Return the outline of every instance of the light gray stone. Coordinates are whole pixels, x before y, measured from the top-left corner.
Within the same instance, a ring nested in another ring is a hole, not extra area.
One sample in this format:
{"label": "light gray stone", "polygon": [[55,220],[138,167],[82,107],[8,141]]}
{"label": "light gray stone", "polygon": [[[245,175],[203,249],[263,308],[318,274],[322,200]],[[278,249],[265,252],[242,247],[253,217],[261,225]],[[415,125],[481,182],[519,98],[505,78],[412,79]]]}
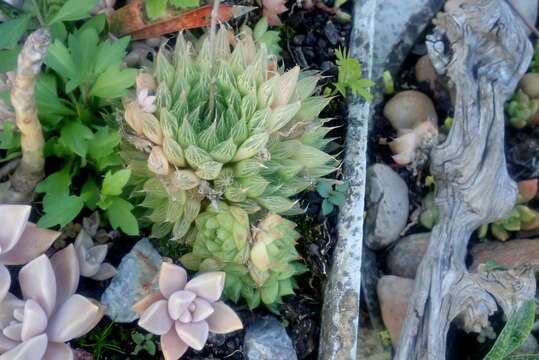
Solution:
{"label": "light gray stone", "polygon": [[259,318],[250,326],[246,330],[244,341],[245,353],[248,360],[297,360],[297,356],[291,340],[286,332],[284,328],[278,320],[272,316],[265,316]]}
{"label": "light gray stone", "polygon": [[118,268],[118,274],[114,277],[109,286],[102,295],[101,301],[107,308],[106,314],[115,322],[124,323],[136,320],[138,316],[131,308],[134,304],[145,296],[158,289],[158,273],[162,262],[162,258],[152,245],[148,239],[142,239],[136,243],[132,249],[122,260]]}
{"label": "light gray stone", "polygon": [[415,278],[417,269],[429,244],[430,233],[419,233],[404,237],[398,240],[395,245],[390,251],[387,258],[386,263],[390,274],[412,279]]}
{"label": "light gray stone", "polygon": [[[535,26],[537,20],[539,7],[539,2],[536,0],[511,0],[515,7],[527,20],[531,25]],[[526,27],[526,32],[527,30],[528,35],[531,34],[531,29],[528,27]]]}
{"label": "light gray stone", "polygon": [[367,224],[368,228],[366,240],[366,245],[372,249],[377,250],[384,248],[398,239],[400,233],[406,225],[409,211],[409,203],[407,186],[403,179],[394,171],[389,166],[382,164],[375,164],[368,169],[367,174],[368,193],[367,204],[368,209],[367,216]]}

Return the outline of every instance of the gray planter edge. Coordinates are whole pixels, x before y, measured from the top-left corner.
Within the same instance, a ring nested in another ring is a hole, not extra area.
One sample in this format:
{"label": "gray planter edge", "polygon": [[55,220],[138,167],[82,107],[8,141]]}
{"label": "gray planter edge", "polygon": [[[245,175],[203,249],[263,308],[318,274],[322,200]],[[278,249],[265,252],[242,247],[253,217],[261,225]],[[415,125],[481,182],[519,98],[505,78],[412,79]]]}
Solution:
{"label": "gray planter edge", "polygon": [[[346,147],[344,161],[344,177],[349,185],[346,203],[341,208],[337,226],[338,234],[337,244],[334,250],[333,261],[328,279],[325,287],[320,340],[319,360],[355,360],[357,356],[361,278],[361,267],[365,202],[366,162],[367,142],[372,105],[360,98],[351,98],[349,102],[348,126],[346,136]],[[376,6],[377,0],[356,0],[354,5],[352,30],[350,44],[350,54],[362,63],[363,77],[371,79],[372,72]]]}

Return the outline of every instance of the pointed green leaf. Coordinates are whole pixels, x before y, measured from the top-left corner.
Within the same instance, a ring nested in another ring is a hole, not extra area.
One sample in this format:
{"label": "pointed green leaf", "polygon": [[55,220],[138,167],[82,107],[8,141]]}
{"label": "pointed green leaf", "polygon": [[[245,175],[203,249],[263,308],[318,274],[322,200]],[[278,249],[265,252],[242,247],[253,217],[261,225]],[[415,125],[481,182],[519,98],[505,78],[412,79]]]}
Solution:
{"label": "pointed green leaf", "polygon": [[100,0],[87,0],[83,1],[79,0],[68,0],[60,9],[54,18],[50,21],[48,25],[51,25],[57,22],[62,21],[73,21],[82,19],[86,18],[90,16],[89,11],[95,8],[99,4]]}
{"label": "pointed green leaf", "polygon": [[106,211],[106,213],[111,225],[115,229],[121,229],[124,233],[128,235],[135,236],[139,234],[139,227],[136,219],[131,211],[134,207],[130,203],[123,199],[119,197],[114,197],[111,204]]}
{"label": "pointed green leaf", "polygon": [[131,169],[125,169],[117,171],[113,175],[110,170],[106,175],[102,187],[102,193],[106,195],[120,195],[124,187],[127,183],[131,175]]}

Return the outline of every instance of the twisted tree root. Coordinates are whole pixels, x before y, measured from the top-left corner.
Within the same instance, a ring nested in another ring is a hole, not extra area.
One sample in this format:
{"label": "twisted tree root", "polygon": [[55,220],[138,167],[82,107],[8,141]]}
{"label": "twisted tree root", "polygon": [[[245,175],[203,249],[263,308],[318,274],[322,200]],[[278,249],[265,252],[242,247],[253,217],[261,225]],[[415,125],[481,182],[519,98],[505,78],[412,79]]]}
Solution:
{"label": "twisted tree root", "polygon": [[396,355],[395,360],[441,360],[446,358],[446,339],[451,322],[458,317],[467,331],[478,331],[488,323],[488,318],[499,306],[508,314],[535,294],[535,283],[533,271],[527,268],[512,270],[508,272],[482,272],[473,275],[466,270],[465,259],[470,236],[480,225],[502,219],[515,204],[517,192],[516,183],[508,176],[504,152],[504,103],[512,93],[528,66],[533,52],[531,44],[526,35],[524,25],[504,0],[467,0],[461,7],[439,15],[435,20],[436,27],[427,44],[432,62],[439,73],[448,75],[456,86],[457,92],[454,121],[448,139],[433,149],[431,170],[436,182],[436,203],[440,210],[440,220],[431,233],[429,246],[417,273],[414,289]]}

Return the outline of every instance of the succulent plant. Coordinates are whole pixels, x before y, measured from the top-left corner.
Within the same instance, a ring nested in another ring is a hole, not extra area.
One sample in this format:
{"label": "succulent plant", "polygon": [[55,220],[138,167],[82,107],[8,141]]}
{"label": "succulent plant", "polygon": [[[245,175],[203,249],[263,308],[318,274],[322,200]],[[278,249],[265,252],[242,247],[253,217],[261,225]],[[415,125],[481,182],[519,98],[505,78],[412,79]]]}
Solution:
{"label": "succulent plant", "polygon": [[439,216],[439,212],[438,208],[435,203],[434,194],[433,192],[429,192],[424,198],[422,202],[422,211],[419,218],[419,221],[421,225],[428,229],[432,229],[438,221]]}
{"label": "succulent plant", "polygon": [[263,11],[263,15],[267,20],[269,24],[274,26],[277,25],[281,25],[281,21],[278,15],[283,13],[287,11],[286,2],[285,0],[262,0]]}
{"label": "succulent plant", "polygon": [[518,129],[523,128],[529,124],[535,124],[539,122],[538,109],[539,111],[539,100],[530,98],[523,90],[519,89],[513,96],[506,106],[506,110],[509,116],[509,122],[513,127]]}
{"label": "succulent plant", "polygon": [[395,162],[396,163],[404,166],[412,164],[416,167],[420,167],[427,162],[430,150],[435,145],[438,134],[438,129],[432,122],[427,120],[421,123],[411,130],[401,130],[401,135],[388,144],[394,154],[392,157]]}
{"label": "succulent plant", "polygon": [[55,231],[37,228],[36,226],[28,221],[30,215],[31,207],[26,205],[0,205],[0,222],[1,226],[0,235],[0,303],[7,293],[8,293],[11,281],[10,273],[4,265],[21,265],[27,263],[41,254],[46,251],[60,234]]}
{"label": "succulent plant", "polygon": [[138,325],[151,333],[161,336],[161,347],[165,360],[177,360],[191,347],[196,350],[201,350],[205,345],[209,332],[224,334],[244,328],[242,322],[233,310],[219,299],[223,290],[226,276],[224,272],[208,272],[187,281],[187,273],[182,267],[165,262],[161,266],[159,277],[159,292],[153,293],[139,301],[133,308],[140,316]]}
{"label": "succulent plant", "polygon": [[123,155],[135,178],[140,181],[144,200],[140,205],[148,209],[148,217],[153,224],[152,237],[164,237],[171,233],[175,239],[184,238],[200,212],[221,201],[244,210],[250,214],[265,210],[280,214],[301,213],[301,209],[291,197],[316,183],[317,179],[336,170],[336,160],[322,150],[331,140],[324,137],[331,130],[317,117],[328,102],[328,98],[312,95],[316,89],[317,76],[304,76],[297,66],[285,73],[277,68],[275,58],[269,56],[264,43],[257,47],[249,33],[239,38],[231,52],[226,30],[222,28],[216,35],[215,62],[212,71],[209,38],[203,39],[199,51],[179,33],[174,50],[170,53],[163,47],[157,55],[153,74],[145,74],[146,80],[138,82],[138,93],[142,94],[144,83],[148,84],[146,95],[151,97],[154,84],[156,110],[153,114],[148,100],[139,101],[126,98],[124,118],[131,129],[124,131],[124,138],[137,149],[124,151]]}
{"label": "succulent plant", "polygon": [[429,97],[420,92],[411,90],[398,93],[384,106],[384,115],[388,120],[397,132],[398,137],[388,144],[394,154],[393,158],[396,163],[403,166],[409,166],[414,170],[422,167],[427,161],[430,150],[436,143],[438,134],[437,121],[437,115],[433,104]]}
{"label": "succulent plant", "polygon": [[262,302],[272,310],[276,310],[276,304],[282,303],[281,296],[292,294],[295,283],[293,277],[305,271],[305,266],[298,261],[300,257],[295,248],[299,234],[294,230],[295,224],[275,214],[270,214],[260,221],[257,227],[250,231],[247,214],[239,208],[222,204],[218,211],[210,208],[196,219],[196,228],[188,235],[192,242],[193,251],[181,257],[182,264],[190,270],[206,272],[211,271],[224,271],[228,274],[225,289],[225,296],[235,302],[239,301],[240,297],[245,299],[250,308],[255,308]]}
{"label": "succulent plant", "polygon": [[99,245],[95,245],[94,242],[90,236],[85,230],[81,230],[76,239],[74,245],[79,260],[80,272],[81,276],[92,278],[94,280],[102,281],[110,278],[116,275],[117,271],[111,264],[103,262],[108,251],[108,245],[104,244]]}
{"label": "succulent plant", "polygon": [[531,179],[518,182],[519,191],[517,204],[508,215],[506,218],[491,224],[484,224],[479,230],[478,234],[479,238],[483,239],[487,237],[490,229],[490,234],[499,241],[505,241],[509,239],[511,232],[520,231],[531,231],[539,229],[539,212],[526,204],[535,198],[538,193],[538,179]]}
{"label": "succulent plant", "polygon": [[75,293],[79,279],[79,267],[75,248],[71,245],[57,253],[50,259],[45,255],[41,255],[22,267],[19,273],[19,283],[24,300],[20,300],[9,292],[0,305],[0,360],[28,359],[37,360],[66,360],[73,359],[72,349],[65,343],[75,338],[82,336],[91,330],[100,320],[104,314],[104,307],[97,302]]}

